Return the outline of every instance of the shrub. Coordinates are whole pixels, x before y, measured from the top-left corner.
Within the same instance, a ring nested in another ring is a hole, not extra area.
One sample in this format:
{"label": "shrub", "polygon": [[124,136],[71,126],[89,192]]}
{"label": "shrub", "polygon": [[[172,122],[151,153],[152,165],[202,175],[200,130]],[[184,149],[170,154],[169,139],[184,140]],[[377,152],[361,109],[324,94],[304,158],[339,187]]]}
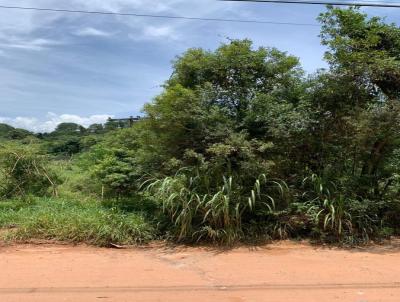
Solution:
{"label": "shrub", "polygon": [[38,196],[43,196],[48,194],[57,195],[57,186],[58,180],[55,174],[47,169],[48,162],[46,157],[40,154],[36,148],[32,145],[23,146],[15,145],[6,145],[4,146],[0,146],[0,181],[1,179],[0,190],[1,198],[19,197],[23,197],[30,194]]}

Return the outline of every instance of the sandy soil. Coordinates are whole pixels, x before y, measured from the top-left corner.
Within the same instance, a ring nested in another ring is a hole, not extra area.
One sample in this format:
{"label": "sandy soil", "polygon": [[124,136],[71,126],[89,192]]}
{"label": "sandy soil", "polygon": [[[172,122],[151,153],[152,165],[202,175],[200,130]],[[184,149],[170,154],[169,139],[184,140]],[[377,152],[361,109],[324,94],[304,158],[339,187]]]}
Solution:
{"label": "sandy soil", "polygon": [[159,245],[143,248],[118,250],[112,249],[103,249],[81,246],[76,247],[55,245],[29,245],[0,247],[0,302],[46,302],[69,301],[73,302],[110,301],[163,301],[185,302],[228,301],[232,302],[251,301],[304,301],[308,302],[341,301],[367,302],[378,301],[400,302],[400,242],[389,245],[347,250],[336,248],[313,247],[305,243],[280,242],[276,244],[253,248],[239,248],[227,251],[204,248],[170,247]]}

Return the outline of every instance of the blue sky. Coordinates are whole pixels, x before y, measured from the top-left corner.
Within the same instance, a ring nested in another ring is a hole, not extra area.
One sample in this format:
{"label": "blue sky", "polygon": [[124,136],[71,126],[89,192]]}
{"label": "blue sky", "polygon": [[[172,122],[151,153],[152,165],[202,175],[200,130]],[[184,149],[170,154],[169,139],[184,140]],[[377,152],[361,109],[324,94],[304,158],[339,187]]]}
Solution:
{"label": "blue sky", "polygon": [[[228,38],[251,38],[257,46],[276,47],[299,57],[305,70],[311,72],[327,66],[323,61],[324,48],[319,43],[319,27],[303,26],[231,23],[162,19],[38,12],[0,9],[0,121],[35,131],[51,131],[60,122],[77,122],[86,126],[95,122],[102,122],[109,116],[122,117],[139,114],[144,103],[149,101],[160,92],[160,85],[171,75],[171,61],[190,47],[203,47],[207,49],[214,49]],[[34,0],[20,0],[8,1],[0,0],[0,5],[16,5],[81,10],[91,10],[213,18],[222,18],[304,23],[318,23],[314,20],[325,7],[315,6],[252,3],[244,4],[240,3],[220,2],[213,0],[107,0],[72,0],[68,1]],[[368,9],[368,13],[387,17],[387,21],[400,23],[400,9]]]}

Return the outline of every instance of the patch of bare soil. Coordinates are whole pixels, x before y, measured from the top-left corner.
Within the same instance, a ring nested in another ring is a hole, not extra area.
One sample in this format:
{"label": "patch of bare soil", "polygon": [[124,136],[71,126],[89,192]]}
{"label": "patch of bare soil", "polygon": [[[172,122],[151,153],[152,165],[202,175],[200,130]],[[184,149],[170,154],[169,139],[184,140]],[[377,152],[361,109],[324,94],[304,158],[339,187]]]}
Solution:
{"label": "patch of bare soil", "polygon": [[229,301],[233,302],[248,301],[304,301],[308,302],[341,301],[363,302],[400,301],[400,242],[395,241],[390,244],[354,249],[330,248],[310,245],[306,243],[282,242],[255,248],[242,247],[226,251],[209,248],[195,248],[157,244],[142,248],[124,249],[104,249],[82,246],[75,247],[59,245],[24,245],[0,246],[0,302],[50,302],[63,301],[79,302],[104,301],[165,301],[184,302]]}

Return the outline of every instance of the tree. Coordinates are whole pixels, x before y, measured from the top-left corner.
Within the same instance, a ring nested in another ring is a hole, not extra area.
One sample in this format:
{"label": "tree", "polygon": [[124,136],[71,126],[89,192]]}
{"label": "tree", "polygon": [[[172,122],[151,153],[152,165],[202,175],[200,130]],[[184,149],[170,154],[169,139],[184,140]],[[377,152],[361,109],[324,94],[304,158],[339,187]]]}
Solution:
{"label": "tree", "polygon": [[15,128],[6,124],[0,124],[0,138],[10,139],[15,140],[23,139],[29,136],[33,136],[33,134],[29,131],[22,129]]}
{"label": "tree", "polygon": [[81,134],[85,132],[85,128],[82,126],[78,124],[74,123],[62,123],[58,125],[53,133],[53,134],[57,135],[64,134]]}
{"label": "tree", "polygon": [[352,174],[358,174],[360,183],[364,189],[363,195],[369,188],[373,188],[374,195],[379,196],[379,184],[387,184],[395,170],[388,174],[383,172],[386,166],[385,162],[399,146],[400,138],[399,128],[400,74],[400,30],[395,24],[387,24],[377,17],[370,18],[365,14],[360,13],[356,7],[345,10],[331,7],[328,11],[320,16],[322,27],[321,35],[323,44],[329,47],[326,57],[331,66],[331,72],[335,78],[334,83],[342,82],[344,86],[338,86],[334,93],[330,93],[334,98],[337,108],[334,112],[339,114],[342,122],[336,124],[342,126],[346,125],[347,148],[343,148],[342,154],[348,157],[345,162],[352,162]]}
{"label": "tree", "polygon": [[190,49],[182,56],[177,59],[174,64],[174,71],[172,77],[167,83],[167,88],[179,84],[188,89],[194,90],[198,89],[205,94],[209,105],[216,105],[225,109],[227,114],[235,118],[240,123],[255,96],[260,93],[268,94],[278,93],[286,97],[291,97],[292,89],[298,83],[303,72],[299,65],[298,59],[274,48],[267,48],[261,47],[256,50],[252,49],[252,42],[248,40],[231,40],[230,43],[221,45],[215,52],[206,51],[201,49]]}
{"label": "tree", "polygon": [[320,16],[319,19],[322,24],[322,29],[321,33],[322,43],[328,46],[329,50],[325,56],[334,71],[351,75],[358,84],[367,87],[371,93],[385,99],[399,99],[400,95],[400,29],[394,24],[386,24],[378,17],[368,18],[367,15],[359,12],[358,8],[352,8],[345,10],[331,7],[328,11]]}
{"label": "tree", "polygon": [[79,138],[65,138],[60,141],[55,143],[51,146],[50,152],[56,154],[65,154],[69,156],[71,156],[78,153],[82,150],[82,146],[81,142]]}
{"label": "tree", "polygon": [[91,125],[87,128],[87,130],[90,134],[91,133],[99,134],[104,132],[104,126],[101,124],[93,124]]}
{"label": "tree", "polygon": [[[280,127],[293,128],[293,119],[299,119],[305,87],[302,80],[303,72],[299,65],[298,59],[272,48],[263,48],[253,49],[251,40],[234,40],[222,45],[214,52],[197,49],[191,49],[175,60],[173,75],[165,84],[165,91],[151,103],[145,106],[146,119],[141,123],[146,141],[143,146],[154,155],[153,159],[159,158],[158,167],[166,167],[170,161],[180,160],[183,166],[194,158],[188,158],[187,154],[195,154],[209,161],[214,155],[209,150],[216,144],[222,144],[241,132],[248,142],[259,139],[262,141],[250,143],[259,146],[274,140],[281,140],[283,131],[276,131]],[[255,153],[261,162],[267,160],[266,149],[262,148]],[[277,105],[274,115],[269,113],[273,103]],[[291,115],[292,120],[281,118],[280,114],[287,116]],[[271,105],[269,109],[264,106],[266,99]],[[291,110],[298,110],[298,114],[292,114]],[[285,121],[286,127],[280,124]]]}

